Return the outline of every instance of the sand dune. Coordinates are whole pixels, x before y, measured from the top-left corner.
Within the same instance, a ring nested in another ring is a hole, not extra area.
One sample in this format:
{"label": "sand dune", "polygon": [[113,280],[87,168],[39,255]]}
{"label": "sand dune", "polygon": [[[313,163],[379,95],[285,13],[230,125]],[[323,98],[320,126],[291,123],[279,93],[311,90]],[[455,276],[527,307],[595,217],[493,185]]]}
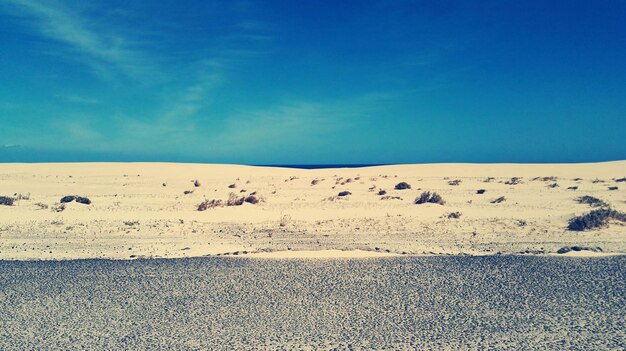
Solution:
{"label": "sand dune", "polygon": [[[100,163],[0,164],[0,195],[20,198],[11,206],[0,206],[0,259],[36,259],[182,257],[254,252],[341,250],[334,253],[357,250],[390,254],[461,254],[484,255],[503,253],[548,254],[569,246],[600,248],[605,253],[626,253],[626,227],[618,221],[598,230],[571,232],[566,227],[569,219],[593,209],[588,205],[576,203],[575,198],[584,195],[596,196],[618,211],[626,211],[626,183],[616,181],[626,176],[626,161],[604,163],[570,164],[451,164],[405,165],[313,170],[227,165],[152,163]],[[253,194],[262,202],[197,210],[201,202],[214,199],[226,202],[232,192],[239,198]],[[413,201],[424,191],[437,192],[445,201],[444,205],[429,203],[417,205]],[[68,203],[63,211],[58,212],[60,198],[67,195],[88,197],[92,204]],[[395,184],[407,182],[412,189],[394,190]],[[343,191],[351,192],[346,196],[336,196]],[[458,211],[460,218],[448,217]],[[502,196],[503,202],[491,203]]]}

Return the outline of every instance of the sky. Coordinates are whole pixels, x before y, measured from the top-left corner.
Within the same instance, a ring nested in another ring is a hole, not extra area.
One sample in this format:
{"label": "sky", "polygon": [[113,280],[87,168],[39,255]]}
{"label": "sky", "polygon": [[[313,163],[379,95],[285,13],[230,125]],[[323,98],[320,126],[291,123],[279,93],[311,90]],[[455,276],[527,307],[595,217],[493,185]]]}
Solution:
{"label": "sky", "polygon": [[453,162],[589,162],[626,159],[626,1],[506,1],[367,1],[314,1],[118,0],[70,1],[0,0],[0,162],[151,161],[262,164],[371,164]]}

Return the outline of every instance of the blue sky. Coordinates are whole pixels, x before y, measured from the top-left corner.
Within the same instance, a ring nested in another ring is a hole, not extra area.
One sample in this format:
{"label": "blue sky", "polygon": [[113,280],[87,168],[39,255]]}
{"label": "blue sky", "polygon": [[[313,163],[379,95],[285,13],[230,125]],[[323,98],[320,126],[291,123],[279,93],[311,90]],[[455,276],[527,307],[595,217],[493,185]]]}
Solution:
{"label": "blue sky", "polygon": [[578,162],[626,159],[626,1],[209,1],[66,1],[0,0],[0,162],[81,161],[156,161],[267,164],[467,162]]}

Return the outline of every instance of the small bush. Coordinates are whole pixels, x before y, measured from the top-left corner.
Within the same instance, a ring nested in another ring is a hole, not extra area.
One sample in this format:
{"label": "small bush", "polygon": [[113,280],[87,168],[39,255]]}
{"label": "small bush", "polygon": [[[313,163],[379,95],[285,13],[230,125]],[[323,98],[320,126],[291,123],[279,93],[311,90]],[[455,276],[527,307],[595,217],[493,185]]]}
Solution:
{"label": "small bush", "polygon": [[600,207],[607,206],[608,204],[602,200],[592,196],[587,195],[577,198],[576,201],[580,204],[587,204],[591,206],[592,207]]}
{"label": "small bush", "polygon": [[256,204],[260,202],[260,198],[257,197],[253,195],[251,195],[246,197],[245,197],[244,201],[251,204]]}
{"label": "small bush", "polygon": [[396,183],[395,188],[397,190],[402,190],[411,189],[411,185],[405,182],[401,182],[397,184]]}
{"label": "small bush", "polygon": [[0,196],[0,205],[9,206],[13,206],[14,202],[14,199],[10,197],[2,196]]}
{"label": "small bush", "polygon": [[227,187],[232,189],[236,188],[236,184],[231,184]]}
{"label": "small bush", "polygon": [[341,192],[340,193],[339,191],[338,196],[342,197],[347,196],[352,194],[351,192],[347,191],[343,191]]}
{"label": "small bush", "polygon": [[90,199],[86,197],[76,196],[75,200],[78,204],[79,203],[87,205],[91,204],[91,200]]}
{"label": "small bush", "polygon": [[606,227],[610,219],[625,222],[626,222],[626,213],[621,212],[608,208],[600,208],[583,215],[575,217],[569,220],[568,229],[574,231],[582,231],[592,229]]}
{"label": "small bush", "polygon": [[626,182],[626,177],[623,178],[615,179],[615,182]]}
{"label": "small bush", "polygon": [[554,188],[559,187],[558,183],[553,183],[547,186],[550,188]]}
{"label": "small bush", "polygon": [[57,204],[52,207],[52,211],[57,212],[63,212],[66,208],[66,207],[64,203],[59,203],[61,204]]}
{"label": "small bush", "polygon": [[571,186],[566,189],[570,190],[577,190],[578,188],[578,186]]}
{"label": "small bush", "polygon": [[604,183],[605,181],[598,178],[595,179],[591,181],[593,182],[591,183],[595,184],[600,183]]}
{"label": "small bush", "polygon": [[460,179],[456,179],[454,180],[448,181],[448,184],[452,186],[458,186],[462,181]]}
{"label": "small bush", "polygon": [[75,200],[76,198],[76,196],[65,196],[60,199],[60,203],[69,203]]}
{"label": "small bush", "polygon": [[320,182],[318,179],[315,179],[311,181],[311,186],[316,185]]}
{"label": "small bush", "polygon": [[493,177],[489,177],[484,180],[482,181],[488,183],[493,181],[496,179]]}
{"label": "small bush", "polygon": [[379,196],[382,196],[387,194],[388,193],[384,190],[380,190],[378,193]]}
{"label": "small bush", "polygon": [[41,210],[46,209],[50,208],[49,207],[48,205],[40,202],[33,204],[36,206]]}
{"label": "small bush", "polygon": [[480,189],[476,191],[476,194],[483,194],[487,191],[484,189]]}
{"label": "small bush", "polygon": [[448,220],[449,219],[458,219],[460,218],[462,214],[459,212],[452,212],[447,215]]}
{"label": "small bush", "polygon": [[60,199],[60,203],[65,204],[65,203],[69,203],[73,201],[75,201],[78,203],[84,204],[88,205],[91,204],[91,200],[89,199],[90,198],[78,196],[73,195],[69,196],[65,196]]}
{"label": "small bush", "polygon": [[443,205],[445,204],[445,202],[440,195],[435,192],[431,193],[428,191],[424,191],[420,196],[416,198],[414,202],[415,204],[432,203]]}
{"label": "small bush", "polygon": [[491,201],[492,204],[502,203],[502,202],[506,201],[506,198],[503,196],[500,197],[496,199]]}
{"label": "small bush", "polygon": [[196,180],[193,182],[195,188],[196,187],[200,187],[201,184],[200,183],[198,180]]}
{"label": "small bush", "polygon": [[186,190],[182,193],[185,195],[189,195],[193,193],[195,191],[193,190]]}
{"label": "small bush", "polygon": [[609,189],[607,190],[618,190],[618,187],[616,186],[612,186],[607,188]]}
{"label": "small bush", "polygon": [[222,200],[213,199],[211,200],[206,200],[201,203],[197,206],[197,211],[205,211],[205,210],[214,208],[222,206],[223,204]]}
{"label": "small bush", "polygon": [[245,197],[239,197],[234,193],[230,193],[229,198],[226,203],[226,206],[239,206],[243,204],[245,199]]}

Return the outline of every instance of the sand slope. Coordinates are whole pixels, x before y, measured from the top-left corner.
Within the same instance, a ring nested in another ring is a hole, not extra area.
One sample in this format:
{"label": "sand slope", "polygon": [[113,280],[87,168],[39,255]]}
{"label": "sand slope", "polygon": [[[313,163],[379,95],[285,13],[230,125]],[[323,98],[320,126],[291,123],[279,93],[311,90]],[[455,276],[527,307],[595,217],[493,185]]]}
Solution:
{"label": "sand slope", "polygon": [[[276,251],[323,250],[361,250],[386,253],[431,254],[551,253],[564,246],[578,245],[602,248],[603,252],[626,253],[626,227],[616,222],[603,229],[585,232],[566,231],[567,219],[592,209],[573,200],[578,196],[591,195],[606,201],[617,210],[626,211],[626,183],[615,180],[626,176],[626,161],[603,163],[573,164],[441,164],[385,166],[349,169],[307,170],[229,165],[147,163],[0,164],[0,195],[23,194],[27,199],[17,200],[14,206],[0,206],[0,259],[33,259],[178,257]],[[197,211],[197,205],[205,199],[228,199],[230,192],[242,197],[253,192],[265,200],[261,203]],[[62,213],[51,210],[66,195],[86,196],[92,200],[91,206],[70,202]],[[413,200],[425,190],[440,193],[447,203],[414,205]],[[398,182],[409,182],[411,189],[393,190]],[[461,212],[459,220],[446,218],[450,212]],[[519,185],[505,184],[513,177],[521,178]],[[353,194],[342,198],[335,196],[342,190]],[[390,198],[383,199],[377,194],[383,188]],[[496,204],[490,202],[502,196],[507,200]],[[449,185],[455,179],[461,180],[459,185]],[[477,189],[486,189],[483,195],[476,194]]]}

